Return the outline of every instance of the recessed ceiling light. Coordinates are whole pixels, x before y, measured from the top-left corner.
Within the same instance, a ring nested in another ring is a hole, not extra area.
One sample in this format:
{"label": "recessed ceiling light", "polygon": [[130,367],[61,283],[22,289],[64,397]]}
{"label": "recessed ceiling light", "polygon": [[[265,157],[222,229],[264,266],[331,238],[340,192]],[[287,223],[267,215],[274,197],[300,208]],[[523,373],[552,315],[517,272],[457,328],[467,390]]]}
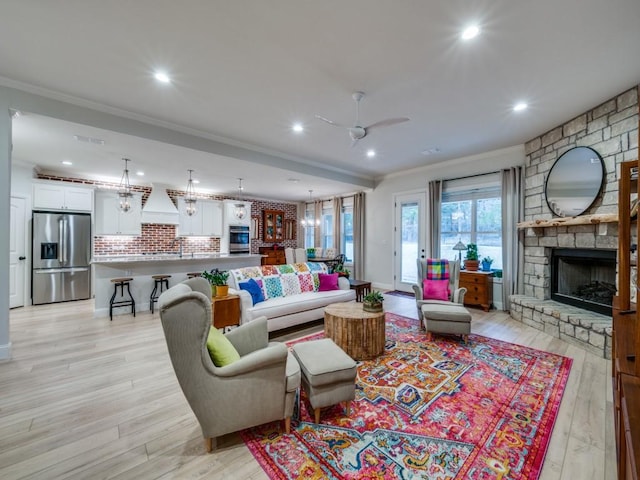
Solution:
{"label": "recessed ceiling light", "polygon": [[162,83],[167,83],[165,84],[171,83],[171,80],[167,73],[161,71],[157,71],[154,75],[154,78],[158,81]]}
{"label": "recessed ceiling light", "polygon": [[367,151],[366,154],[368,158],[372,158],[375,157],[376,153],[375,150],[371,149]]}
{"label": "recessed ceiling light", "polygon": [[71,161],[67,160],[63,160],[61,163],[64,165],[69,166],[73,165],[73,163]]}
{"label": "recessed ceiling light", "polygon": [[525,110],[528,106],[527,103],[523,102],[518,102],[513,108],[514,111],[517,112]]}
{"label": "recessed ceiling light", "polygon": [[478,26],[476,25],[471,25],[463,30],[461,37],[464,40],[469,40],[474,38],[479,34],[480,30]]}
{"label": "recessed ceiling light", "polygon": [[292,129],[294,132],[299,133],[304,131],[304,129],[303,125],[299,123],[295,123],[294,125],[293,123]]}
{"label": "recessed ceiling light", "polygon": [[143,176],[145,175],[143,171],[137,171],[136,174],[138,176]]}

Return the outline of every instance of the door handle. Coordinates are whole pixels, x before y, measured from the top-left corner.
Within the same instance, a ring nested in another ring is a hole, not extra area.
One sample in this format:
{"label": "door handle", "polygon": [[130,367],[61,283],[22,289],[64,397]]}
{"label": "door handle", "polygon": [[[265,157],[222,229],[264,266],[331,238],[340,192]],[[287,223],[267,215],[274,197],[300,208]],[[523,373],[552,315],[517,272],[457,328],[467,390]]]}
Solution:
{"label": "door handle", "polygon": [[26,256],[20,256],[19,255],[18,260],[25,260],[26,258]]}

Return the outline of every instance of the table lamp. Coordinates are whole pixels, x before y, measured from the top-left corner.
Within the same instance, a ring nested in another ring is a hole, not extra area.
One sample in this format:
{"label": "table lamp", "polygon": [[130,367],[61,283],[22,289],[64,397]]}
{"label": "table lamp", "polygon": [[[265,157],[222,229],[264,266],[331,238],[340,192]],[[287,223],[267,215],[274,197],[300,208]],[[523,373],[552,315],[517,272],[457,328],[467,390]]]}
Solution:
{"label": "table lamp", "polygon": [[459,253],[459,261],[461,264],[461,253],[463,250],[467,250],[467,246],[459,240],[452,248],[454,250],[458,251]]}

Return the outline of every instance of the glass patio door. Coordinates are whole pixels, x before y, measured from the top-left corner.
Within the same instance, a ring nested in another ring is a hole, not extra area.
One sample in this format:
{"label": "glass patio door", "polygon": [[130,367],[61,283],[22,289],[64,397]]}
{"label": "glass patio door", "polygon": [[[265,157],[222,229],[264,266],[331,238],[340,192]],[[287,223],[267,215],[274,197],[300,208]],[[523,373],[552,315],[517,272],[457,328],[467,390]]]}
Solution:
{"label": "glass patio door", "polygon": [[417,257],[425,258],[426,239],[425,230],[425,217],[426,191],[396,195],[394,199],[395,204],[394,225],[394,290],[413,292],[412,285],[417,282]]}

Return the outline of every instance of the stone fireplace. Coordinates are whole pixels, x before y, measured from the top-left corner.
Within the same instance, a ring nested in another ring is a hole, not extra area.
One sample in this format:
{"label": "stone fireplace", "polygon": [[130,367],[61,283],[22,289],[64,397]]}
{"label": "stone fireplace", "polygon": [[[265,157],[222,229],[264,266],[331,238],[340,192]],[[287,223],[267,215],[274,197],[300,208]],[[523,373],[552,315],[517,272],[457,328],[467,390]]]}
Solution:
{"label": "stone fireplace", "polygon": [[[598,223],[583,222],[583,224],[552,226],[536,226],[524,229],[524,266],[522,274],[524,293],[511,298],[510,305],[512,317],[610,359],[611,343],[611,313],[598,313],[570,302],[562,303],[556,301],[559,294],[566,300],[566,294],[556,292],[552,271],[552,256],[554,248],[565,254],[565,266],[570,268],[571,283],[578,277],[587,275],[597,277],[588,281],[600,281],[605,274],[607,284],[617,284],[611,270],[607,273],[578,270],[576,262],[571,261],[572,250],[581,251],[588,250],[590,254],[612,256],[617,251],[618,235],[618,222]],[[583,215],[617,214],[619,163],[638,158],[638,88],[634,87],[530,141],[525,143],[525,221],[552,220],[554,216],[547,204],[544,193],[546,179],[555,161],[566,151],[577,146],[587,146],[599,153],[604,162],[605,176],[601,192],[591,206]]]}

